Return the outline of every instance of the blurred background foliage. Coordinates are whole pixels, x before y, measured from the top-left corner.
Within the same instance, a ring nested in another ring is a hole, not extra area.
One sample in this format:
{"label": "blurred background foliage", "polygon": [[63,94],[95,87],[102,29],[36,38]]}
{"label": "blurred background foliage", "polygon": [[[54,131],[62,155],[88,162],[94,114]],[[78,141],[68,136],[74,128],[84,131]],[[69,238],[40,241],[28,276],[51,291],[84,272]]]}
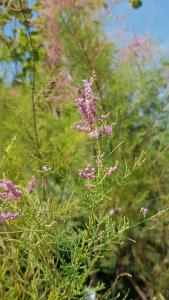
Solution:
{"label": "blurred background foliage", "polygon": [[[57,1],[49,0],[39,0],[32,6],[26,1],[21,1],[22,9],[18,1],[5,1],[1,4],[0,35],[0,62],[1,68],[0,89],[0,157],[5,157],[1,170],[1,175],[23,184],[33,175],[40,178],[38,159],[36,155],[33,125],[31,96],[32,66],[34,59],[36,68],[35,94],[37,123],[42,164],[48,164],[54,171],[46,179],[47,188],[55,213],[60,205],[65,206],[72,190],[61,178],[70,176],[73,183],[78,181],[78,171],[92,157],[93,145],[84,133],[79,134],[73,129],[73,125],[79,118],[75,108],[76,89],[84,78],[89,78],[93,70],[96,72],[97,80],[95,87],[99,111],[105,113],[110,112],[110,118],[115,125],[114,134],[109,146],[113,153],[109,160],[113,164],[118,160],[117,180],[109,180],[108,184],[111,189],[111,200],[105,199],[100,209],[112,215],[114,221],[124,215],[135,223],[138,219],[140,207],[144,206],[149,209],[148,214],[155,213],[168,206],[169,179],[168,162],[169,136],[168,85],[167,81],[168,61],[162,58],[156,62],[153,57],[153,42],[144,40],[138,37],[129,44],[121,48],[117,41],[107,36],[104,26],[104,21],[107,15],[118,2],[91,0],[86,1],[72,0]],[[130,230],[122,243],[112,244],[109,251],[97,262],[97,270],[94,281],[104,283],[101,299],[112,299],[120,293],[118,299],[132,299],[169,299],[169,291],[168,286],[169,274],[168,213],[162,217]],[[7,289],[3,290],[4,283],[2,278],[1,299],[41,299],[36,292],[36,280],[31,287],[34,296],[23,296],[20,289],[22,280],[16,277],[16,283],[12,281],[11,276],[8,272]],[[80,207],[81,195],[76,193],[72,203],[71,218],[77,220],[77,227],[83,227],[85,215]],[[7,244],[9,259],[3,261],[3,268],[7,270],[11,260],[19,259],[23,249],[12,248]],[[125,179],[122,174],[133,167],[135,159],[139,156],[144,150],[144,162]],[[57,299],[54,286],[50,290],[51,296],[47,299]],[[141,1],[129,1],[134,8],[141,5]],[[103,296],[109,289],[113,290],[111,296]],[[30,43],[29,33],[31,34],[33,50]],[[10,151],[4,151],[11,144]],[[17,298],[17,289],[21,294]],[[17,272],[17,265],[12,272]],[[32,278],[25,279],[28,283]]]}

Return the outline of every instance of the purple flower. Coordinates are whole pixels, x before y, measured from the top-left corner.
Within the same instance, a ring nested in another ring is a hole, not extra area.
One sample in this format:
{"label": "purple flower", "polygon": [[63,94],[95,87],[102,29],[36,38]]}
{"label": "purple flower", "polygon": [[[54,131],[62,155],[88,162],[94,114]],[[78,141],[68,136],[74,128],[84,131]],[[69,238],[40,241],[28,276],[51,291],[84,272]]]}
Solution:
{"label": "purple flower", "polygon": [[90,131],[92,132],[88,135],[91,137],[95,139],[98,139],[102,133],[106,135],[106,136],[110,136],[112,132],[112,125],[105,125],[93,131]]}
{"label": "purple flower", "polygon": [[[83,80],[83,89],[82,91],[79,87],[78,92],[78,97],[75,101],[80,113],[82,118],[85,125],[90,127],[95,127],[96,123],[96,110],[95,103],[96,99],[95,98],[92,90],[92,86],[95,80],[95,75],[94,75],[89,79],[91,80]],[[78,126],[77,128],[76,126],[75,128],[79,130]]]}
{"label": "purple flower", "polygon": [[106,136],[110,136],[112,132],[112,125],[104,125],[103,128],[103,132],[104,132]]}
{"label": "purple flower", "polygon": [[94,179],[96,177],[95,172],[95,168],[94,168],[89,164],[85,169],[83,172],[82,169],[79,173],[79,176],[85,179]]}
{"label": "purple flower", "polygon": [[142,207],[140,209],[140,213],[142,213],[144,217],[145,217],[148,211],[148,208]]}
{"label": "purple flower", "polygon": [[36,186],[36,178],[34,177],[32,177],[30,181],[28,183],[27,188],[27,192],[30,193],[31,193],[35,190]]}
{"label": "purple flower", "polygon": [[20,196],[21,198],[22,192],[9,180],[4,180],[0,182],[0,188],[5,190],[7,192],[0,192],[0,200],[14,200],[19,198]]}
{"label": "purple flower", "polygon": [[17,218],[20,214],[21,213],[18,212],[14,213],[1,213],[0,216],[0,224],[2,224],[7,220],[13,220]]}
{"label": "purple flower", "polygon": [[88,80],[83,80],[84,89],[84,93],[85,99],[84,98],[85,107],[86,117],[86,121],[90,124],[95,124],[96,112],[95,103],[95,99],[94,95],[92,91],[92,83]]}

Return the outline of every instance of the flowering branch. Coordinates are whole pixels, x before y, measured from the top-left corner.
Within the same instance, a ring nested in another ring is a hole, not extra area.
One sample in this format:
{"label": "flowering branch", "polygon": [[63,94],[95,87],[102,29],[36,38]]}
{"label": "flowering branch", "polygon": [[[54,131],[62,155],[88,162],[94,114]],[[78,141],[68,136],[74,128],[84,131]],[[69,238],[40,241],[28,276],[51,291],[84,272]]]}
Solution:
{"label": "flowering branch", "polygon": [[[97,167],[97,173],[95,168],[89,163],[84,170],[79,170],[79,176],[84,179],[88,181],[88,185],[87,185],[90,190],[93,186],[93,185],[89,183],[90,180],[94,180],[100,177],[100,174],[103,175],[101,181],[102,183],[105,177],[109,176],[117,170],[117,161],[114,166],[110,166],[105,168],[103,167],[104,153],[102,153],[99,143],[99,139],[102,135],[102,138],[111,136],[112,130],[112,124],[107,124],[107,119],[109,114],[100,116],[97,111],[96,104],[96,99],[93,92],[92,87],[96,80],[96,76],[94,72],[89,80],[83,80],[83,89],[78,88],[78,97],[75,101],[76,105],[78,108],[81,116],[81,120],[75,123],[74,127],[77,131],[88,133],[89,137],[96,140],[96,152],[95,163]],[[100,184],[99,181],[96,182]]]}

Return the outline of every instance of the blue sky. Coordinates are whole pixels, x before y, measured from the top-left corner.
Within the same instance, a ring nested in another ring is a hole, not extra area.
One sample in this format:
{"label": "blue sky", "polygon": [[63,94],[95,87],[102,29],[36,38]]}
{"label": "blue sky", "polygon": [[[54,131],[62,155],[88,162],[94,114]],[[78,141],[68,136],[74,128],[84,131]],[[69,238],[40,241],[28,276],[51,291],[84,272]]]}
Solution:
{"label": "blue sky", "polygon": [[155,39],[162,47],[168,50],[169,46],[169,0],[142,0],[143,4],[141,8],[137,9],[132,9],[128,4],[128,0],[123,0],[121,4],[116,7],[113,14],[127,15],[125,19],[125,26],[127,31],[129,35],[132,35],[133,33],[143,35],[148,35]]}

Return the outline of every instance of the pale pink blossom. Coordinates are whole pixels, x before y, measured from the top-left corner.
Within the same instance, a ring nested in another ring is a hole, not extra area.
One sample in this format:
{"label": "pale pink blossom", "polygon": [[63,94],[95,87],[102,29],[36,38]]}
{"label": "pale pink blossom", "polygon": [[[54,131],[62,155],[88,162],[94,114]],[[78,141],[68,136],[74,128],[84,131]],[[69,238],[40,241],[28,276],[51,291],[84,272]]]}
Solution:
{"label": "pale pink blossom", "polygon": [[110,167],[107,167],[105,170],[105,175],[108,176],[117,171],[118,161],[117,161],[115,165]]}
{"label": "pale pink blossom", "polygon": [[74,128],[78,130],[79,131],[87,132],[91,132],[92,129],[90,128],[92,127],[87,124],[81,122],[77,122],[74,126]]}
{"label": "pale pink blossom", "polygon": [[98,139],[100,136],[102,132],[101,128],[100,128],[96,129],[96,130],[91,132],[89,135],[91,137],[95,139]]}
{"label": "pale pink blossom", "polygon": [[51,167],[50,167],[47,165],[46,165],[42,167],[43,172],[47,173],[51,171]]}
{"label": "pale pink blossom", "polygon": [[36,179],[37,178],[33,177],[29,180],[27,187],[27,192],[29,193],[33,193],[36,187]]}
{"label": "pale pink blossom", "polygon": [[95,172],[95,168],[93,168],[89,163],[88,165],[85,169],[83,172],[83,170],[79,171],[79,176],[85,179],[94,179],[96,177]]}
{"label": "pale pink blossom", "polygon": [[135,35],[134,36],[129,44],[123,49],[122,53],[122,57],[128,61],[128,60],[137,59],[137,61],[141,59],[141,60],[146,58],[149,57],[150,52],[151,48],[150,38],[149,40],[147,37],[143,37]]}
{"label": "pale pink blossom", "polygon": [[148,208],[144,207],[141,207],[140,209],[140,213],[142,213],[144,217],[145,217],[148,211]]}

